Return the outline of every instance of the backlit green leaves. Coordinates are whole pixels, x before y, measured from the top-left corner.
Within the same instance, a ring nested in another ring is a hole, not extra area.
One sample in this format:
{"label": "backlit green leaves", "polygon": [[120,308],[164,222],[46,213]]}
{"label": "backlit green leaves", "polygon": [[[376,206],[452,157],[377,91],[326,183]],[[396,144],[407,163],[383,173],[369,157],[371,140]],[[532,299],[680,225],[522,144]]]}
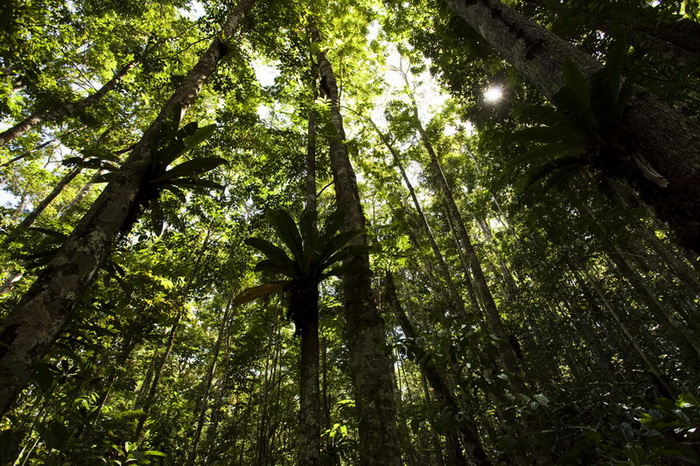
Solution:
{"label": "backlit green leaves", "polygon": [[[259,238],[249,238],[244,242],[262,253],[267,257],[256,265],[256,271],[285,275],[286,281],[281,283],[301,283],[315,286],[327,277],[366,273],[370,271],[364,266],[358,266],[352,263],[331,267],[339,262],[348,260],[355,256],[367,253],[369,247],[356,245],[347,246],[349,242],[360,234],[360,231],[338,232],[345,218],[341,211],[335,211],[329,215],[319,235],[313,227],[314,217],[307,211],[303,212],[298,226],[289,213],[280,209],[270,209],[267,213],[267,217],[277,236],[290,253],[269,241]],[[236,299],[237,303],[247,302],[257,298],[283,289],[278,282],[268,282],[276,285],[250,288],[241,293]]]}

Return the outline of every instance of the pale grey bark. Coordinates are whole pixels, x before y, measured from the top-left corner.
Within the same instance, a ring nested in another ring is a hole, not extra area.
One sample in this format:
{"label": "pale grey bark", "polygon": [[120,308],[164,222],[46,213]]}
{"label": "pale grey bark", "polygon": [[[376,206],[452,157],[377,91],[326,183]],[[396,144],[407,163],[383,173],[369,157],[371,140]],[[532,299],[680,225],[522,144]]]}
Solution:
{"label": "pale grey bark", "polygon": [[164,106],[158,116],[145,132],[127,160],[78,224],[62,247],[43,271],[12,313],[0,323],[0,416],[4,414],[19,393],[29,381],[33,365],[44,356],[71,316],[82,295],[109,254],[113,244],[120,233],[130,228],[154,155],[150,149],[153,142],[173,111],[178,105],[183,113],[192,103],[226,51],[226,42],[238,28],[243,17],[253,4],[255,0],[241,0],[226,21],[221,31]]}
{"label": "pale grey bark", "polygon": [[[314,288],[309,291],[309,298],[306,302],[310,319],[304,322],[300,332],[301,343],[299,367],[300,381],[300,409],[299,414],[300,426],[299,465],[305,465],[314,466],[320,464],[321,438],[320,422],[321,418],[321,412],[319,382],[319,291],[318,284],[314,284]],[[316,111],[312,108],[309,113],[307,139],[305,188],[306,188],[306,210],[312,217],[312,233],[317,234],[316,163]],[[312,69],[312,81],[313,95],[317,96],[316,81],[316,65]]]}
{"label": "pale grey bark", "polygon": [[[393,370],[387,346],[383,320],[379,312],[371,284],[370,275],[344,275],[343,280],[344,306],[346,321],[346,330],[352,375],[359,417],[360,465],[399,465],[401,460],[400,447],[396,424],[396,411],[391,374]],[[353,240],[354,244],[366,245],[365,224],[355,174],[349,159],[340,107],[338,86],[332,67],[323,50],[316,53],[321,79],[321,90],[331,102],[330,121],[335,133],[331,140],[330,157],[338,207],[344,211],[346,215],[342,231],[359,230],[363,232]],[[345,262],[349,265],[369,268],[369,257],[366,253],[352,257]],[[320,43],[321,39],[318,29],[312,24],[310,28],[314,42]]]}

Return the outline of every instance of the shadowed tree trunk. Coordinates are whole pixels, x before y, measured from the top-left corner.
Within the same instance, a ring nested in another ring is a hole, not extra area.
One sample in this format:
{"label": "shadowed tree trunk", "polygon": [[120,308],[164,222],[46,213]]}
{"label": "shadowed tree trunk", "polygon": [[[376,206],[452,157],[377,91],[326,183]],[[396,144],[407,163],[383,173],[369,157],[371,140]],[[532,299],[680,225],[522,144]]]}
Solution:
{"label": "shadowed tree trunk", "polygon": [[[401,459],[396,422],[396,412],[391,373],[393,369],[386,341],[383,320],[378,310],[369,275],[344,275],[343,280],[344,306],[346,321],[346,330],[352,375],[356,396],[356,404],[359,415],[360,465],[400,465]],[[337,205],[346,215],[342,231],[363,231],[351,243],[366,246],[365,222],[354,172],[349,160],[342,117],[340,111],[339,93],[333,69],[324,52],[319,50],[316,55],[320,73],[322,93],[331,101],[330,121],[334,131],[330,147],[331,169],[335,185]],[[367,253],[351,257],[344,264],[369,269],[369,258]],[[315,25],[311,24],[310,31],[314,42],[321,43],[320,33]]]}
{"label": "shadowed tree trunk", "polygon": [[[700,144],[700,127],[647,91],[637,88],[626,109],[620,129],[628,150],[615,152],[609,151],[592,164],[598,166],[608,175],[626,179],[645,202],[652,206],[659,217],[671,226],[680,245],[700,253],[700,154],[697,149]],[[519,71],[549,100],[563,87],[562,65],[567,58],[573,61],[585,76],[589,77],[602,67],[598,61],[497,0],[444,0],[447,5],[489,43],[499,54]],[[659,173],[665,180],[654,182],[648,178],[653,171]]]}
{"label": "shadowed tree trunk", "polygon": [[243,17],[253,4],[255,0],[241,0],[227,19],[221,31],[164,106],[157,117],[143,135],[126,161],[73,231],[67,240],[9,316],[0,325],[0,417],[4,414],[30,378],[33,365],[44,356],[71,316],[82,295],[109,254],[116,237],[131,226],[154,156],[151,149],[175,108],[179,107],[183,113],[192,103],[226,51],[226,42],[238,28]]}

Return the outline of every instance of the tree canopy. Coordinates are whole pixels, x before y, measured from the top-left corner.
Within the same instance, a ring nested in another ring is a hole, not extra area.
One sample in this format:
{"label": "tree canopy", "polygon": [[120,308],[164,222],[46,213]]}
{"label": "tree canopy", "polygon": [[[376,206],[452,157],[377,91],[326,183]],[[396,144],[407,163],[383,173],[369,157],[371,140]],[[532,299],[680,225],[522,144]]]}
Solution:
{"label": "tree canopy", "polygon": [[0,464],[241,464],[360,465],[699,464],[700,406],[700,11],[694,1],[417,0],[409,2],[271,0],[40,1],[6,0],[0,12]]}

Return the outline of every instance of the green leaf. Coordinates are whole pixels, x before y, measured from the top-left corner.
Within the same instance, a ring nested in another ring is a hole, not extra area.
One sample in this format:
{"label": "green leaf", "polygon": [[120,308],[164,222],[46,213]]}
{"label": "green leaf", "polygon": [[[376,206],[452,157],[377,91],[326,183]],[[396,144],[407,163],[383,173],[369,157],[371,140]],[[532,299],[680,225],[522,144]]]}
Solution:
{"label": "green leaf", "polygon": [[45,444],[51,449],[55,449],[60,450],[70,438],[71,432],[66,426],[58,422],[52,422],[44,425],[38,424],[36,428]]}
{"label": "green leaf", "polygon": [[322,249],[319,255],[319,260],[324,263],[329,257],[339,250],[354,238],[361,234],[363,230],[354,230],[352,231],[340,233],[327,241],[318,245]]}
{"label": "green leaf", "polygon": [[534,172],[529,178],[529,186],[541,180],[553,172],[566,166],[570,166],[578,168],[585,166],[588,162],[578,157],[562,157],[547,163]]}
{"label": "green leaf", "polygon": [[39,363],[36,367],[33,378],[41,390],[46,391],[51,389],[55,380],[55,375],[53,371],[44,363]]}
{"label": "green leaf", "polygon": [[211,124],[198,129],[191,135],[184,138],[185,151],[188,151],[200,144],[211,136],[215,132],[216,128],[216,124]]}
{"label": "green leaf", "polygon": [[208,189],[225,190],[224,186],[218,183],[209,180],[190,178],[178,178],[180,179],[172,180],[168,185],[164,185],[163,188],[167,186],[176,186],[189,189],[196,192],[202,193],[206,193]]}
{"label": "green leaf", "polygon": [[319,239],[323,242],[327,242],[341,227],[345,219],[345,214],[343,210],[339,209],[330,214],[325,221],[323,231]]}
{"label": "green leaf", "polygon": [[625,55],[629,47],[623,41],[616,41],[610,46],[605,66],[605,70],[607,71],[609,82],[608,84],[610,93],[609,97],[611,102],[616,105],[622,79],[622,69]]}
{"label": "green leaf", "polygon": [[574,93],[579,100],[579,104],[583,107],[589,107],[591,102],[590,97],[590,86],[588,81],[571,59],[567,57],[564,60],[562,67],[562,73],[565,85]]}
{"label": "green leaf", "polygon": [[553,143],[540,146],[529,150],[512,160],[512,164],[516,165],[533,161],[544,158],[547,159],[559,156],[570,156],[582,154],[585,151],[582,147],[574,145],[558,143]]}
{"label": "green leaf", "polygon": [[220,165],[227,162],[223,159],[218,157],[209,157],[205,158],[200,158],[185,162],[176,166],[162,175],[151,180],[152,183],[157,184],[169,181],[174,179],[205,173],[214,169]]}
{"label": "green leaf", "polygon": [[353,245],[351,246],[347,246],[331,256],[321,264],[324,269],[331,265],[335,263],[352,257],[366,254],[370,251],[371,247],[366,245]]}
{"label": "green leaf", "polygon": [[234,299],[232,303],[233,306],[238,306],[249,302],[261,297],[267,296],[274,293],[283,291],[284,286],[277,283],[267,283],[257,286],[248,288],[239,293]]}
{"label": "green leaf", "polygon": [[371,270],[366,265],[362,264],[344,264],[331,269],[326,273],[322,275],[322,278],[326,278],[332,276],[364,275],[371,275]]}
{"label": "green leaf", "polygon": [[563,125],[543,126],[526,128],[515,132],[509,139],[515,142],[522,141],[527,142],[531,141],[543,143],[566,143],[572,145],[583,145],[584,136],[581,132],[569,127]]}
{"label": "green leaf", "polygon": [[260,261],[256,265],[254,270],[262,272],[278,273],[286,276],[292,278],[302,279],[301,275],[297,271],[294,266],[297,263],[285,263],[268,259]]}
{"label": "green leaf", "polygon": [[303,260],[303,246],[301,236],[293,219],[289,213],[280,209],[269,209],[267,214],[268,219],[283,242],[292,253],[295,261],[300,262]]}
{"label": "green leaf", "polygon": [[522,116],[541,124],[554,124],[560,121],[561,118],[555,107],[550,106],[532,105],[522,110]]}
{"label": "green leaf", "polygon": [[245,244],[246,244],[260,251],[268,257],[268,258],[280,261],[281,263],[292,262],[284,250],[276,246],[270,242],[259,238],[252,237],[245,240]]}
{"label": "green leaf", "polygon": [[186,196],[184,192],[173,184],[167,184],[162,186],[162,188],[169,191],[175,195],[182,203],[186,203]]}

